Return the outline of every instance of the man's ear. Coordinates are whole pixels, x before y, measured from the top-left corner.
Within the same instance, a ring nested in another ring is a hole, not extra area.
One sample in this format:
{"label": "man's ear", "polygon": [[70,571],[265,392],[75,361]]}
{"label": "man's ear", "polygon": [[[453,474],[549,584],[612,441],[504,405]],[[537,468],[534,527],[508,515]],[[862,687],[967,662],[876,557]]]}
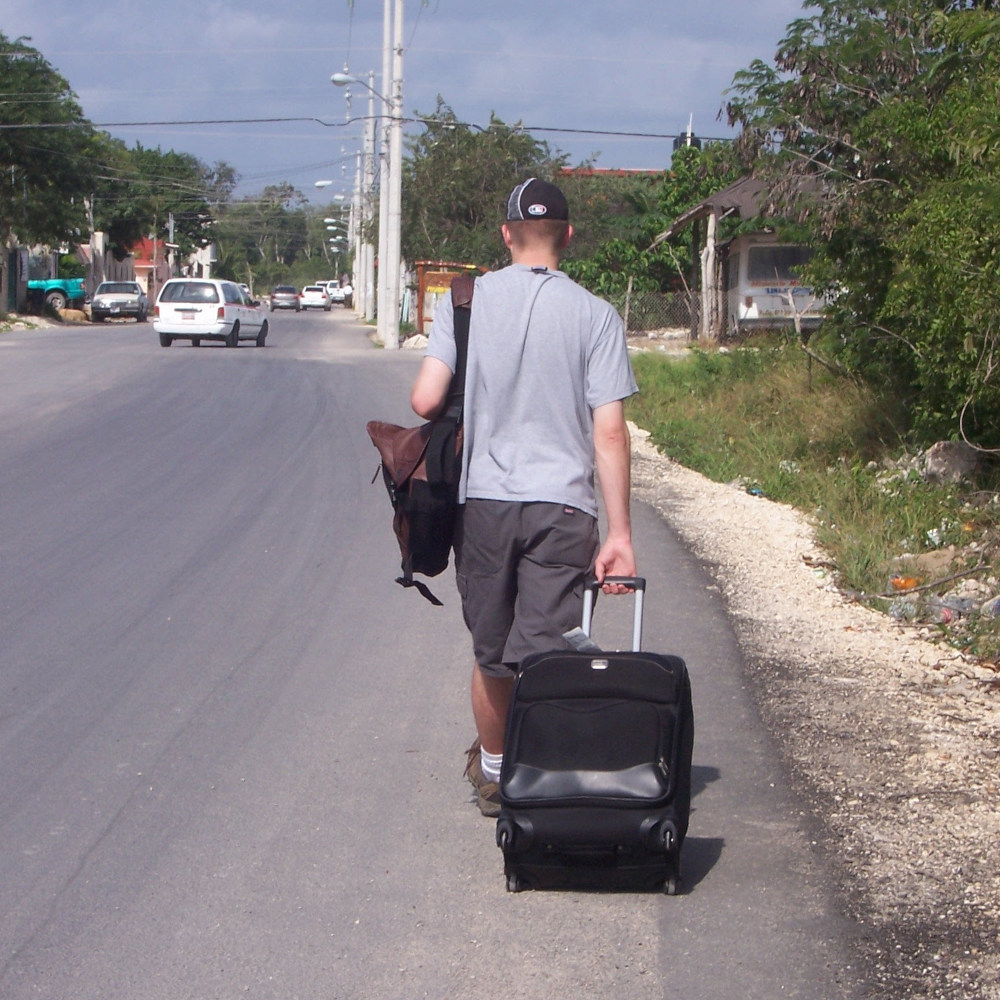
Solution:
{"label": "man's ear", "polygon": [[574,234],[574,230],[572,225],[567,225],[564,237],[561,243],[560,249],[565,249],[569,244]]}
{"label": "man's ear", "polygon": [[509,228],[506,224],[502,224],[501,231],[503,240],[505,245],[508,249],[512,249],[512,237]]}

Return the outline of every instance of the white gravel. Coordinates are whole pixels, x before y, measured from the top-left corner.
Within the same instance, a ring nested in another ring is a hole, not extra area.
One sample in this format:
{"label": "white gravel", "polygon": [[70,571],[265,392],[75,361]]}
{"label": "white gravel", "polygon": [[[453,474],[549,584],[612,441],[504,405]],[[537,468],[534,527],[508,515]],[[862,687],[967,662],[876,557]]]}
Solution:
{"label": "white gravel", "polygon": [[924,639],[920,631],[848,601],[831,583],[828,560],[815,542],[807,519],[791,508],[709,480],[658,454],[644,431],[633,427],[633,489],[635,498],[652,503],[698,556],[713,568],[739,636],[762,715],[784,755],[792,781],[826,831],[831,861],[841,877],[845,910],[868,929],[868,981],[872,997],[1000,1000],[1000,775],[1000,677],[994,668]]}

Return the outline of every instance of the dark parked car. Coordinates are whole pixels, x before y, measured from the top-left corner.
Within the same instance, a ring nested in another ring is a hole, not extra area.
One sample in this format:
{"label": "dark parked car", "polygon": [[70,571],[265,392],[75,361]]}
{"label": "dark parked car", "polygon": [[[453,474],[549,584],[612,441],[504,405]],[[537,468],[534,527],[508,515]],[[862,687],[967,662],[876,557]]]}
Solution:
{"label": "dark parked car", "polygon": [[91,319],[95,322],[101,322],[110,317],[133,317],[139,322],[146,322],[150,304],[140,285],[134,281],[105,281],[98,285],[91,302]]}
{"label": "dark parked car", "polygon": [[270,299],[270,310],[281,309],[293,309],[300,312],[301,307],[301,303],[298,291],[296,287],[282,285],[275,288],[271,294]]}

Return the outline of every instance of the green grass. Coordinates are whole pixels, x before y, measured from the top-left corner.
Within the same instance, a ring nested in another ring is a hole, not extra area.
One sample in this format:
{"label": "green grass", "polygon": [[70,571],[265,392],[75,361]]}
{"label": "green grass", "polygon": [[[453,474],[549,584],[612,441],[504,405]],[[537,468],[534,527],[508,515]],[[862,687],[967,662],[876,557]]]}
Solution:
{"label": "green grass", "polygon": [[[693,350],[676,359],[656,352],[632,355],[640,393],[628,402],[628,417],[650,432],[652,441],[663,453],[718,482],[731,482],[802,510],[813,521],[818,539],[837,567],[838,585],[885,611],[891,607],[892,577],[907,571],[917,573],[925,553],[955,545],[955,565],[937,571],[941,578],[991,560],[1000,531],[999,479],[993,467],[975,484],[940,486],[929,484],[912,468],[914,451],[905,445],[905,415],[897,403],[812,363],[796,344],[777,338],[760,338],[728,351]],[[996,619],[985,621],[971,614],[945,634],[948,641],[986,657],[1000,654],[1000,628]],[[920,573],[927,584],[939,578]],[[937,588],[943,595],[955,583]]]}

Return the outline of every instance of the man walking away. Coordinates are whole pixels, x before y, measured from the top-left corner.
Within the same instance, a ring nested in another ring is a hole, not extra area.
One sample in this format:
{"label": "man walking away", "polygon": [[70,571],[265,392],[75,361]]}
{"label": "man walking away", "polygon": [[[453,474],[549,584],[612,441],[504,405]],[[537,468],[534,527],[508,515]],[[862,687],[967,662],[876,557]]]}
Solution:
{"label": "man walking away", "polygon": [[[512,265],[477,279],[471,315],[465,393],[463,466],[459,497],[461,505],[456,546],[456,580],[475,653],[470,698],[479,739],[470,748],[466,773],[476,789],[479,808],[488,817],[499,814],[499,780],[507,712],[517,665],[527,654],[568,647],[563,634],[580,623],[585,578],[636,575],[630,523],[630,443],[622,401],[636,391],[622,321],[610,305],[587,292],[557,268],[572,235],[567,201],[556,185],[534,178],[517,185],[510,195],[502,235],[511,253]],[[417,414],[430,420],[443,407],[456,361],[452,305],[446,296],[437,308],[426,354],[412,389],[411,404]],[[602,490],[608,533],[601,544],[598,535],[595,471]],[[603,584],[605,593],[624,593],[622,584]]]}

